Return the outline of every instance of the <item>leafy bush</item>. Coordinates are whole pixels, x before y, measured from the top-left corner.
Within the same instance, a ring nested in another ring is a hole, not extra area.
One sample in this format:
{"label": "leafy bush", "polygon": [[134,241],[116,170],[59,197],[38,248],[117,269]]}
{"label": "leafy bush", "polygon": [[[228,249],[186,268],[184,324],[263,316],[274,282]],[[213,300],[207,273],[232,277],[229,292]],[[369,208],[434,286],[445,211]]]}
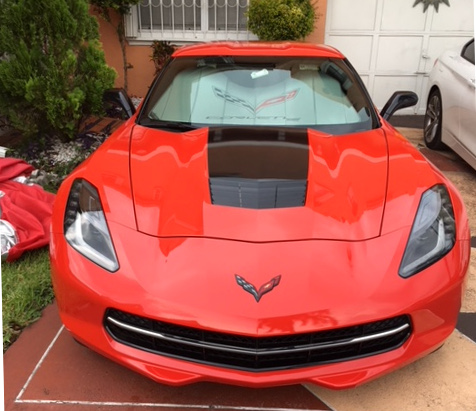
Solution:
{"label": "leafy bush", "polygon": [[87,0],[3,0],[0,9],[0,114],[4,115],[14,127],[20,130],[27,136],[52,133],[63,138],[73,137],[83,116],[102,112],[102,96],[105,90],[113,86],[116,73],[106,65],[104,55],[100,45],[97,21],[89,13]]}
{"label": "leafy bush", "polygon": [[165,65],[172,55],[176,49],[176,46],[167,41],[155,41],[151,44],[152,52],[150,58],[154,63],[156,70],[157,75]]}
{"label": "leafy bush", "polygon": [[98,9],[100,13],[104,15],[105,19],[110,20],[109,14],[109,9],[111,9],[123,16],[127,14],[132,6],[137,4],[142,0],[90,0],[89,2],[93,5]]}
{"label": "leafy bush", "polygon": [[313,31],[315,21],[316,17],[314,8],[310,0],[250,0],[248,12],[248,27],[250,31],[258,36],[260,40],[268,41],[293,40],[297,40],[302,39]]}

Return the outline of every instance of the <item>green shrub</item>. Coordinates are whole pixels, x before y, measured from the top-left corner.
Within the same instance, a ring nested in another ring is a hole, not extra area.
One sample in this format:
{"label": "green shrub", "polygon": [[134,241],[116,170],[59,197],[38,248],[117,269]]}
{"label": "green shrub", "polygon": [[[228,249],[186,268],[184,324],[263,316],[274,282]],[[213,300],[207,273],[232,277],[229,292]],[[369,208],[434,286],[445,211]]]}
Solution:
{"label": "green shrub", "polygon": [[310,0],[250,0],[248,12],[248,27],[251,32],[257,35],[260,40],[269,41],[299,40],[302,39],[312,32],[314,27],[314,22],[316,18],[314,8]]}
{"label": "green shrub", "polygon": [[118,13],[122,16],[125,16],[130,10],[132,6],[137,4],[142,0],[90,0],[89,2],[96,7],[101,14],[103,14],[106,20],[110,20],[109,14],[109,9],[111,9]]}
{"label": "green shrub", "polygon": [[151,62],[153,60],[157,75],[162,69],[168,61],[176,49],[176,46],[167,41],[154,41],[151,45],[152,50],[152,54],[150,56]]}
{"label": "green shrub", "polygon": [[100,113],[102,109],[102,96],[105,90],[113,86],[116,73],[106,65],[104,55],[100,45],[97,21],[89,13],[87,0],[3,0],[0,9],[0,113],[10,121],[11,125],[23,132],[27,136],[52,133],[65,139],[74,135],[83,116]]}

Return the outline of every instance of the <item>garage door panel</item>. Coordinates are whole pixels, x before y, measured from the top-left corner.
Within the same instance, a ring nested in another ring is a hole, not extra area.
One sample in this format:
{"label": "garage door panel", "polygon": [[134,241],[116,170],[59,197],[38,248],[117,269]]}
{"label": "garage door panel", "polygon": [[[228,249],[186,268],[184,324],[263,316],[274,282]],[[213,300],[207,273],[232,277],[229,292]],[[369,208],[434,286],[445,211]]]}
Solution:
{"label": "garage door panel", "polygon": [[367,75],[362,75],[360,76],[365,86],[369,92],[370,94],[369,87],[369,76]]}
{"label": "garage door panel", "polygon": [[449,31],[453,32],[462,31],[473,31],[474,23],[474,0],[454,0],[450,2],[450,8],[444,4],[439,5],[439,12],[433,14],[431,25],[431,31]]}
{"label": "garage door panel", "polygon": [[383,4],[383,12],[380,27],[382,31],[400,31],[404,32],[415,31],[420,31],[424,30],[426,22],[427,14],[422,13],[420,9],[415,8],[413,9],[414,0],[385,0]]}
{"label": "garage door panel", "polygon": [[373,40],[373,36],[346,36],[332,35],[328,37],[328,44],[331,45],[339,50],[347,57],[358,72],[365,72],[370,70],[370,65]]}
{"label": "garage door panel", "polygon": [[[404,90],[415,90],[417,86],[417,76],[375,76],[372,90],[373,100],[376,106],[381,109],[395,91]],[[411,109],[402,110],[398,112],[400,114],[413,113],[415,109],[409,108]]]}
{"label": "garage door panel", "polygon": [[367,30],[371,31],[375,29],[376,23],[377,0],[358,0],[358,7],[352,6],[352,14],[349,13],[349,0],[331,0],[328,5],[330,18],[328,16],[327,20],[331,25],[330,30],[344,30],[348,31],[357,30]]}
{"label": "garage door panel", "polygon": [[[450,6],[434,0],[391,0],[327,0],[326,42],[341,50],[349,59],[361,76],[365,76],[365,82],[368,86],[369,92],[378,108],[383,107],[392,91],[400,88],[416,92],[421,102],[414,108],[406,109],[398,114],[420,113],[424,112],[424,104],[427,94],[428,76],[434,64],[435,59],[446,49],[462,45],[474,35],[474,0],[449,0]],[[436,12],[437,3],[439,7]]]}
{"label": "garage door panel", "polygon": [[377,72],[410,73],[414,73],[419,70],[423,43],[423,36],[381,36],[379,40],[376,67]]}

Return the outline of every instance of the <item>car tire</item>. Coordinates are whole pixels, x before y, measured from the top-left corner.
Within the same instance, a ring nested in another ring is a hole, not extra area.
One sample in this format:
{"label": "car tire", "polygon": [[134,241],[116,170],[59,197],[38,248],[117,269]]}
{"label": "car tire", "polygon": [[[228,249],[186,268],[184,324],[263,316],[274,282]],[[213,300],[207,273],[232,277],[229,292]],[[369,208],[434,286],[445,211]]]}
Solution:
{"label": "car tire", "polygon": [[430,93],[428,100],[425,116],[423,134],[425,143],[428,148],[436,150],[444,149],[445,145],[442,141],[442,103],[440,91],[436,89]]}

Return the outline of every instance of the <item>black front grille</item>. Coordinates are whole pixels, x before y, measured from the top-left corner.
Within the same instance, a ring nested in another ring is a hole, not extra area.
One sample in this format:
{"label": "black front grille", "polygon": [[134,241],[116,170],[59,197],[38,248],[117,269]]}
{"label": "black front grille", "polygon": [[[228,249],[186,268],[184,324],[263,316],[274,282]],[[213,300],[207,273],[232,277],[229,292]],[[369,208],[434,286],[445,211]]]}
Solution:
{"label": "black front grille", "polygon": [[211,365],[254,371],[267,371],[288,368],[296,368],[360,358],[385,352],[398,348],[407,340],[412,331],[409,317],[405,315],[365,324],[331,330],[309,333],[270,337],[251,337],[208,331],[181,326],[145,318],[109,308],[105,315],[104,324],[107,331],[118,342],[153,353]]}

